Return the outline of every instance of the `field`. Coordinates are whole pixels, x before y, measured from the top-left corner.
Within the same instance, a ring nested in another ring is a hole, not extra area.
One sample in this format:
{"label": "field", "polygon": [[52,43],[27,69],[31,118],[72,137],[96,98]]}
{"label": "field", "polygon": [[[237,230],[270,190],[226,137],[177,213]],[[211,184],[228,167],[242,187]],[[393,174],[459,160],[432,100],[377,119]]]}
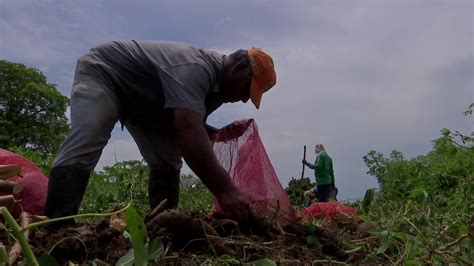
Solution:
{"label": "field", "polygon": [[[159,263],[169,265],[210,264],[231,264],[254,263],[258,265],[317,263],[359,263],[363,262],[384,263],[387,259],[381,254],[368,255],[379,246],[378,239],[368,232],[373,226],[357,218],[342,215],[334,219],[315,221],[309,224],[299,223],[286,226],[284,235],[271,231],[260,230],[256,228],[239,228],[238,224],[230,220],[222,219],[214,219],[202,212],[196,211],[190,212],[178,209],[161,212],[157,215],[143,219],[134,208],[129,205],[117,214],[109,217],[80,222],[74,226],[57,230],[45,228],[32,229],[29,234],[29,244],[36,257],[43,261],[54,261],[60,264],[65,264],[69,262],[101,265],[112,264],[126,264],[132,261],[140,265],[139,257],[146,257]],[[144,224],[147,230],[140,231],[140,224]],[[208,193],[202,189],[200,193]],[[134,251],[129,252],[133,247]]]}
{"label": "field", "polygon": [[[368,233],[362,231],[359,221],[348,218],[341,218],[321,223],[310,227],[297,224],[285,228],[285,235],[280,235],[268,232],[255,233],[243,232],[233,223],[228,221],[225,225],[216,220],[211,220],[196,214],[193,216],[181,211],[178,220],[174,212],[173,223],[159,229],[152,224],[147,226],[148,236],[151,241],[149,245],[157,248],[151,252],[146,249],[145,253],[153,253],[153,259],[160,263],[173,265],[210,263],[223,264],[245,263],[259,261],[293,264],[320,262],[336,262],[354,263],[364,261],[367,254],[365,248],[375,248],[379,245],[375,239],[371,242]],[[81,225],[56,232],[45,230],[34,230],[30,235],[30,243],[35,254],[40,255],[49,252],[60,263],[71,261],[78,263],[103,263],[114,264],[121,258],[121,262],[129,260],[135,256],[123,257],[133,245],[133,235],[132,241],[123,235],[123,228],[113,228],[108,221],[103,221],[94,225],[88,224]],[[366,247],[347,250],[349,244],[357,245],[363,238],[367,238]],[[204,233],[202,224],[207,221],[219,235],[208,232]],[[379,256],[375,261],[384,262],[383,256]]]}
{"label": "field", "polygon": [[[383,264],[406,265],[445,264],[474,265],[474,156],[473,137],[443,129],[439,138],[433,141],[433,151],[407,160],[399,151],[394,151],[387,157],[375,151],[371,151],[363,158],[368,168],[368,173],[378,179],[379,188],[368,190],[364,198],[351,204],[359,212],[357,217],[341,215],[333,219],[303,220],[283,228],[284,233],[252,227],[242,228],[232,220],[211,218],[208,214],[212,204],[212,197],[195,176],[187,175],[181,177],[180,207],[170,211],[158,209],[152,212],[148,209],[146,189],[148,172],[146,165],[138,161],[121,162],[92,176],[75,226],[58,230],[51,229],[51,220],[42,221],[28,220],[26,216],[16,222],[5,208],[1,208],[3,215],[0,252],[0,262],[22,261],[28,264],[54,265],[71,263],[93,265],[135,265],[160,264],[164,265],[225,264],[276,265],[322,264],[333,265],[360,264],[378,265]],[[291,181],[286,190],[294,207],[300,211],[303,205],[302,192],[312,185],[308,178]],[[22,153],[48,172],[50,159],[19,149],[17,153]]]}

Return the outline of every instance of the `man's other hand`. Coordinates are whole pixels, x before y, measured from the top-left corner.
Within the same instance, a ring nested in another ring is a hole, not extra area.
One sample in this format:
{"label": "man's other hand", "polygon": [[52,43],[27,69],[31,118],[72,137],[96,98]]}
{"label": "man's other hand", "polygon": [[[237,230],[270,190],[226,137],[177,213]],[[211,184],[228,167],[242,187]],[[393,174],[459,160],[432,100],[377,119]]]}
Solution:
{"label": "man's other hand", "polygon": [[224,196],[219,199],[219,204],[225,216],[238,222],[242,227],[248,227],[261,228],[264,223],[263,222],[264,218],[259,216],[254,209],[247,198],[241,193],[237,191],[238,192],[234,192],[224,193]]}

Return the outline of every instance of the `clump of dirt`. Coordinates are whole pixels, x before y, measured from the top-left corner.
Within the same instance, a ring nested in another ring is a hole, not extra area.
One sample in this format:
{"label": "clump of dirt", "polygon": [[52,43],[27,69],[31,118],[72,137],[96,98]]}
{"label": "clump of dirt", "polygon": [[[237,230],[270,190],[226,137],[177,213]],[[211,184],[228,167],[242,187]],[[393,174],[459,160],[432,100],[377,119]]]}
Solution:
{"label": "clump of dirt", "polygon": [[236,254],[230,243],[221,238],[215,229],[207,222],[203,219],[195,217],[185,211],[177,209],[173,209],[169,210],[166,210],[158,214],[147,222],[147,227],[151,238],[160,237],[164,242],[171,243],[171,247],[175,249],[183,248],[190,244],[190,247],[200,246],[204,243],[208,243],[210,247],[220,254],[227,254],[233,256]]}
{"label": "clump of dirt", "polygon": [[29,242],[33,249],[33,251],[38,257],[51,250],[51,255],[61,264],[69,262],[82,263],[96,259],[106,262],[114,263],[130,249],[131,245],[130,241],[123,236],[123,232],[111,229],[107,220],[95,225],[77,225],[73,227],[63,228],[57,231],[53,229],[36,229],[31,232],[29,238]]}
{"label": "clump of dirt", "polygon": [[[229,259],[235,258],[240,262],[250,262],[262,258],[268,258],[279,264],[304,264],[317,262],[334,261],[349,263],[358,263],[365,262],[366,254],[378,248],[378,241],[367,233],[371,226],[356,218],[344,216],[340,216],[329,220],[317,221],[315,229],[309,230],[309,226],[298,223],[292,224],[283,228],[284,234],[269,230],[257,233],[251,233],[247,230],[241,230],[237,222],[227,219],[216,219],[200,213],[191,213],[177,209],[158,211],[145,219],[147,226],[149,239],[160,237],[165,246],[165,252],[158,260],[159,264],[202,264],[210,259],[214,262],[225,259],[222,263],[229,263]],[[113,264],[131,248],[130,240],[125,237],[123,233],[124,227],[113,225],[118,222],[112,220],[112,224],[106,221],[93,225],[79,225],[55,231],[45,229],[33,230],[30,234],[30,243],[37,257],[53,248],[51,253],[61,265],[70,262],[83,264],[97,260]],[[317,239],[317,245],[310,245],[308,238]]]}

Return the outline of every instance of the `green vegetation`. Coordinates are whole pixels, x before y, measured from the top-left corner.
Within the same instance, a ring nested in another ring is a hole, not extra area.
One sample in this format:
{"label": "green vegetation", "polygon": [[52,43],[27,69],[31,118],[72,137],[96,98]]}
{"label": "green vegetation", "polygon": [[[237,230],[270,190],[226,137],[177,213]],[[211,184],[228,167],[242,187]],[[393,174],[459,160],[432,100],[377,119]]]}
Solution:
{"label": "green vegetation", "polygon": [[0,148],[8,149],[14,147],[37,151],[45,155],[50,155],[56,152],[66,135],[69,129],[65,113],[68,103],[68,98],[64,96],[56,89],[56,85],[47,82],[46,78],[39,70],[27,67],[21,64],[0,60]]}
{"label": "green vegetation", "polygon": [[[375,176],[378,180],[380,187],[380,191],[369,190],[359,206],[364,218],[377,226],[373,233],[380,239],[380,246],[375,255],[382,254],[393,263],[417,264],[424,263],[434,264],[439,263],[459,263],[472,264],[474,256],[474,158],[473,133],[469,136],[465,136],[458,132],[454,132],[443,128],[441,137],[433,141],[433,150],[426,154],[407,160],[399,151],[393,151],[388,158],[375,151],[371,151],[363,158],[369,169],[368,174]],[[472,104],[465,114],[470,115],[472,111]]]}
{"label": "green vegetation", "polygon": [[[147,165],[141,161],[126,161],[117,163],[113,166],[104,168],[102,172],[92,174],[82,203],[80,213],[101,212],[110,209],[114,209],[118,206],[122,206],[130,201],[142,215],[149,211],[148,196],[148,178],[149,170]],[[180,198],[179,207],[187,210],[208,212],[211,208],[213,200],[212,195],[199,179],[191,174],[181,175]]]}
{"label": "green vegetation", "polygon": [[[15,237],[14,239],[18,242],[21,247],[21,251],[25,260],[19,264],[23,265],[58,265],[55,259],[49,254],[55,246],[47,254],[43,254],[39,259],[35,257],[25,234],[30,230],[52,223],[69,219],[75,219],[93,217],[106,217],[118,214],[119,213],[125,212],[128,220],[132,220],[136,223],[139,223],[134,220],[140,220],[143,218],[135,216],[136,210],[128,203],[127,206],[115,212],[109,213],[97,213],[81,214],[45,220],[38,222],[29,224],[23,227],[21,227],[13,217],[6,207],[0,207],[0,212],[2,215],[5,222],[10,228],[6,228],[2,223],[3,228],[9,230],[11,235]],[[0,256],[0,264],[2,265],[9,261],[9,255],[2,250]],[[4,248],[3,243],[0,248]],[[138,233],[132,230],[134,234]],[[132,208],[132,212],[128,210]],[[135,237],[141,237],[136,235],[135,235]],[[133,226],[135,226],[132,221]]]}
{"label": "green vegetation", "polygon": [[315,185],[316,184],[311,182],[310,178],[307,177],[296,179],[293,176],[289,183],[287,188],[285,189],[293,206],[298,207],[305,207],[307,203],[305,198],[304,197],[304,192],[314,187]]}
{"label": "green vegetation", "polygon": [[54,155],[50,154],[46,155],[39,151],[32,150],[27,148],[19,147],[12,147],[7,150],[23,156],[29,159],[29,160],[33,162],[41,169],[42,173],[48,176],[52,166],[53,158],[54,160]]}
{"label": "green vegetation", "polygon": [[[473,134],[466,136],[457,131],[453,132],[447,129],[443,129],[439,138],[433,141],[433,150],[426,154],[408,160],[399,151],[394,151],[387,157],[375,151],[370,151],[364,158],[369,174],[377,178],[380,188],[368,190],[364,199],[357,204],[362,219],[375,226],[370,230],[370,241],[365,245],[360,243],[368,249],[375,238],[378,244],[375,249],[371,248],[367,251],[365,261],[380,262],[381,255],[391,263],[416,264],[426,263],[433,264],[455,263],[460,264],[471,264],[474,256],[474,166]],[[142,161],[125,161],[106,168],[98,173],[93,173],[81,209],[81,213],[102,212],[113,209],[131,202],[138,209],[137,217],[149,211],[147,193],[148,168]],[[212,205],[212,196],[197,178],[191,175],[182,175],[181,180],[181,196],[180,207],[188,210],[208,212]],[[304,206],[303,192],[313,186],[309,178],[297,179],[292,178],[286,190],[294,206],[300,207]],[[14,150],[40,164],[43,170],[49,169],[51,157],[43,157],[37,152],[21,148]],[[154,253],[145,245],[137,244],[142,252]],[[308,245],[317,246],[314,236],[310,235],[308,239]],[[123,259],[127,261],[134,258],[132,249]],[[157,251],[162,249],[156,239],[148,244],[158,247]],[[470,115],[473,105],[465,114]],[[361,249],[359,244],[354,250]]]}

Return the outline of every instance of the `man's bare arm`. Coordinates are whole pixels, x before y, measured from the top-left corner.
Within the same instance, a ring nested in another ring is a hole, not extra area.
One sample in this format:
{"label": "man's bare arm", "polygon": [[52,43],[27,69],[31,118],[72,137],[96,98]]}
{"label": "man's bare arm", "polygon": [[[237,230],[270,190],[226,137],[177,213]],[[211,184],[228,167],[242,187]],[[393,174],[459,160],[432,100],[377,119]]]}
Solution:
{"label": "man's bare arm", "polygon": [[202,118],[198,113],[185,109],[175,109],[174,114],[174,123],[177,134],[178,142],[183,156],[186,162],[213,194],[217,199],[221,208],[226,216],[237,221],[243,226],[256,225],[260,227],[273,227],[261,217],[258,216],[246,197],[233,185],[227,173],[220,165],[215,155],[206,131],[202,122]]}
{"label": "man's bare arm", "polygon": [[214,153],[206,130],[202,122],[202,117],[197,113],[190,110],[177,108],[174,112],[174,125],[177,132],[178,142],[184,159],[189,166],[215,196],[219,202],[224,201],[228,194],[239,193],[235,187],[231,182],[226,171],[220,166]]}

